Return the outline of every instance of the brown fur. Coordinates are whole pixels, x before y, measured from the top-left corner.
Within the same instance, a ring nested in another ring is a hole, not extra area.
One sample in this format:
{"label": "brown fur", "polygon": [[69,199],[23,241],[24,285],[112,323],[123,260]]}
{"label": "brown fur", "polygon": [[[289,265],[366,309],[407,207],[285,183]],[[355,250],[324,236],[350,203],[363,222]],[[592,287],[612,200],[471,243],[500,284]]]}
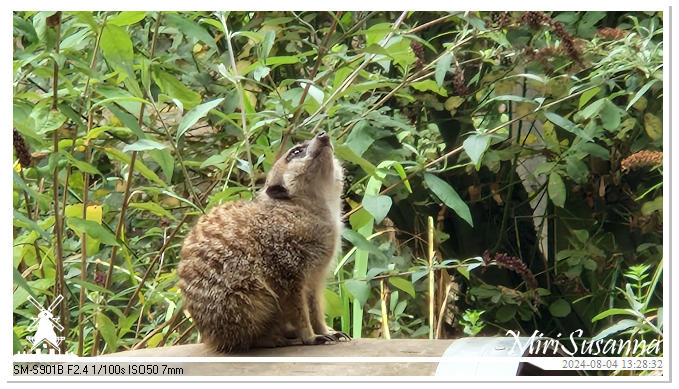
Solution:
{"label": "brown fur", "polygon": [[184,241],[178,273],[186,305],[205,342],[220,351],[239,351],[254,347],[271,347],[295,344],[311,344],[326,343],[349,338],[345,334],[326,328],[323,312],[323,282],[329,264],[338,250],[341,224],[340,215],[340,197],[342,190],[342,170],[335,158],[327,135],[321,133],[312,140],[294,148],[280,158],[272,167],[263,190],[255,201],[236,201],[219,206],[202,216]]}

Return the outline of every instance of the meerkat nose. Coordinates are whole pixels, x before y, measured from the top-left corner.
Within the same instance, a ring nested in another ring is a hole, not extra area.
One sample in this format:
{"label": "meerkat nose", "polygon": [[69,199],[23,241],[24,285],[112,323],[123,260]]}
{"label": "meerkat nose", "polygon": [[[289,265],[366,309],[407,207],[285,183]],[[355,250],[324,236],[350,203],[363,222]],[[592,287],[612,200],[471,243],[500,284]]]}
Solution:
{"label": "meerkat nose", "polygon": [[321,131],[323,132],[318,133],[316,137],[320,140],[323,141],[327,142],[329,139],[327,133],[325,131]]}

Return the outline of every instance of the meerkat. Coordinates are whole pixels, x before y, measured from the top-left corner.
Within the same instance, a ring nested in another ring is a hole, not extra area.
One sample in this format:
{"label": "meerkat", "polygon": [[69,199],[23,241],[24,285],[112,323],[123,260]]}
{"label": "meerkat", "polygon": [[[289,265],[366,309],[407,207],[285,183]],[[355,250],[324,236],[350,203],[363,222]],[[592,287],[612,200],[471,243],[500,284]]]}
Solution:
{"label": "meerkat", "polygon": [[222,352],[243,351],[253,347],[274,347],[301,344],[322,344],[351,339],[346,334],[327,327],[324,319],[323,300],[324,280],[329,265],[339,249],[341,226],[341,196],[343,188],[343,171],[336,158],[328,135],[322,132],[309,141],[292,148],[275,162],[268,175],[263,189],[253,201],[235,201],[216,207],[199,219],[184,241],[178,270],[179,286],[183,293],[186,305],[205,343]]}

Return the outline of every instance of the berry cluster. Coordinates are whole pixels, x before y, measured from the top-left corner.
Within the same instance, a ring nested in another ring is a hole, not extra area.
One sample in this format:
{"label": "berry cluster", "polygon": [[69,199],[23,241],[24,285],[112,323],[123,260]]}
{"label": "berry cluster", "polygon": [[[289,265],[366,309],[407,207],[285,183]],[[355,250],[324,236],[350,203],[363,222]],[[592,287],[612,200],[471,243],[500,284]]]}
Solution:
{"label": "berry cluster", "polygon": [[505,28],[511,24],[511,17],[508,12],[491,12],[491,20],[486,23],[487,28],[492,26],[500,28]]}
{"label": "berry cluster", "polygon": [[[493,260],[497,266],[511,270],[518,274],[525,281],[528,288],[532,290],[537,289],[537,280],[531,271],[522,260],[517,257],[511,256],[505,253],[496,253],[493,258]],[[485,251],[482,257],[486,265],[491,264],[491,260],[489,252]]]}
{"label": "berry cluster", "polygon": [[13,144],[15,151],[17,157],[22,167],[26,168],[26,167],[30,166],[31,162],[31,155],[28,147],[24,139],[18,131],[15,128],[13,131]]}
{"label": "berry cluster", "polygon": [[644,167],[651,166],[662,165],[663,152],[657,151],[642,150],[627,157],[621,161],[621,167],[623,171]]}
{"label": "berry cluster", "polygon": [[616,40],[622,38],[627,35],[627,31],[619,28],[615,28],[605,27],[606,28],[599,29],[597,32],[598,36],[606,40]]}
{"label": "berry cluster", "polygon": [[535,11],[530,11],[522,14],[519,19],[520,24],[530,26],[536,29],[542,24],[550,22],[552,20],[548,16],[541,12]]}
{"label": "berry cluster", "polygon": [[410,46],[414,53],[417,59],[417,63],[416,61],[415,67],[418,68],[422,67],[424,63],[424,54],[423,45],[419,42],[413,40],[412,42],[411,40]]}
{"label": "berry cluster", "polygon": [[453,86],[455,93],[459,96],[467,96],[470,92],[467,87],[463,68],[457,67],[454,73],[453,78]]}
{"label": "berry cluster", "polygon": [[580,52],[571,34],[568,33],[565,29],[563,23],[554,21],[548,16],[541,12],[533,11],[529,11],[521,15],[519,19],[520,23],[537,29],[542,25],[549,27],[562,41],[562,43],[565,53],[576,62],[581,63]]}

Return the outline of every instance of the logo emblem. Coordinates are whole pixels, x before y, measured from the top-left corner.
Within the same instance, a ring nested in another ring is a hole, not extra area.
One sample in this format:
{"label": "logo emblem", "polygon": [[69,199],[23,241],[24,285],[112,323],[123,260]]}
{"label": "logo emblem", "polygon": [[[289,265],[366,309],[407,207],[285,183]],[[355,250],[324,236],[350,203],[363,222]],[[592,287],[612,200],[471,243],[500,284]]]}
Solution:
{"label": "logo emblem", "polygon": [[54,316],[52,312],[63,299],[63,295],[59,295],[48,308],[44,308],[36,299],[31,296],[27,299],[39,310],[38,317],[36,317],[28,328],[29,331],[36,331],[34,336],[27,336],[26,339],[32,344],[31,353],[39,346],[44,343],[54,349],[55,353],[59,353],[60,349],[59,345],[64,340],[64,336],[57,336],[55,329],[62,332],[63,327]]}

